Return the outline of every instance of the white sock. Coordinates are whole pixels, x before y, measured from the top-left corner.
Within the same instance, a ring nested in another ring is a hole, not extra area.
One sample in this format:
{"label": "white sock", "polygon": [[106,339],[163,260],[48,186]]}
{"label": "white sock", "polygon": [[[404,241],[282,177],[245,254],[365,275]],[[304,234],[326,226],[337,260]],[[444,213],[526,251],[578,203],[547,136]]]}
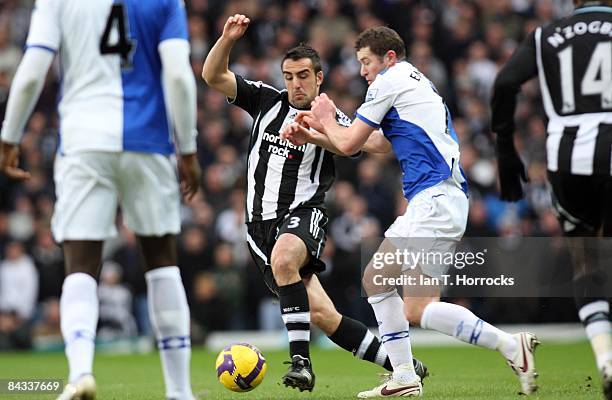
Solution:
{"label": "white sock", "polygon": [[585,327],[586,333],[591,345],[596,358],[597,367],[601,370],[604,364],[612,360],[612,324],[609,319],[609,303],[604,300],[598,300],[585,305],[579,311],[579,316]]}
{"label": "white sock", "polygon": [[409,332],[409,325],[404,315],[403,310],[404,303],[397,293],[397,290],[386,294],[368,297],[368,301],[371,305],[374,311],[378,325],[379,332],[381,341],[388,354],[393,370],[393,379],[406,382],[413,382],[416,378],[416,374],[414,370],[412,353]]}
{"label": "white sock", "polygon": [[96,332],[98,320],[99,304],[97,293],[97,282],[93,277],[85,273],[73,273],[66,277],[63,284],[60,302],[60,322],[62,335],[65,343],[65,353],[68,359],[69,371],[69,382],[72,382],[84,374],[92,374]]}
{"label": "white sock", "polygon": [[518,349],[518,344],[516,340],[512,335],[493,326],[479,318],[466,308],[455,304],[443,302],[432,302],[426,306],[423,312],[421,320],[421,327],[425,329],[432,329],[450,336],[453,336],[462,341],[478,346],[495,350],[499,350],[505,358],[511,360],[516,356]]}
{"label": "white sock", "polygon": [[151,323],[156,337],[161,359],[163,372],[166,388],[166,397],[179,400],[193,400],[190,382],[190,359],[191,353],[190,330],[190,316],[185,292],[178,267],[172,266],[153,269],[145,274],[147,284],[148,304]]}

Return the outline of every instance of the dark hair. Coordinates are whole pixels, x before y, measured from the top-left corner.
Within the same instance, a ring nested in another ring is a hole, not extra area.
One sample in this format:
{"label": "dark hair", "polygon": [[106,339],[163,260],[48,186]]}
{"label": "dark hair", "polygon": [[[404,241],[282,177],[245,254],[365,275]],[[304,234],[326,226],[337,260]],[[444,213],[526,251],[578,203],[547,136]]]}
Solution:
{"label": "dark hair", "polygon": [[312,64],[315,74],[322,71],[321,61],[320,57],[318,53],[315,49],[308,45],[304,43],[300,43],[299,45],[287,51],[281,62],[281,68],[286,59],[290,59],[296,61],[300,59],[307,58],[311,60]]}
{"label": "dark hair", "polygon": [[404,42],[397,32],[390,28],[383,26],[376,27],[370,28],[362,32],[358,37],[355,44],[355,48],[357,51],[368,46],[373,53],[382,58],[389,50],[394,50],[399,60],[404,59],[406,55],[405,44]]}

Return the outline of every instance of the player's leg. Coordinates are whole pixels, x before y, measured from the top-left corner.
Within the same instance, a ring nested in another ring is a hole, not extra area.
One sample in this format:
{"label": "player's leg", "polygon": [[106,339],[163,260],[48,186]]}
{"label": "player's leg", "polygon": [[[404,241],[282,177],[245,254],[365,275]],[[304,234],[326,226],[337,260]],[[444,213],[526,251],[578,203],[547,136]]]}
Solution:
{"label": "player's leg", "polygon": [[[394,263],[387,264],[382,270],[375,266],[374,260],[371,260],[365,268],[362,283],[369,302],[373,309],[378,325],[380,337],[389,358],[393,371],[389,379],[371,390],[358,393],[359,398],[368,398],[402,396],[420,396],[422,392],[421,381],[415,371],[409,332],[409,324],[403,313],[403,301],[395,287],[376,277],[395,278],[400,275],[401,266]],[[376,254],[394,253],[397,248],[390,240],[384,240]]]}
{"label": "player's leg", "polygon": [[160,355],[166,390],[166,398],[174,400],[193,400],[190,382],[190,360],[191,354],[190,331],[190,313],[177,262],[176,247],[176,235],[180,230],[180,221],[179,210],[180,204],[178,184],[174,170],[168,158],[157,154],[131,153],[127,152],[121,154],[120,171],[121,171],[120,202],[125,224],[136,233],[145,264],[149,312]]}
{"label": "player's leg", "polygon": [[606,295],[606,284],[611,275],[610,265],[606,265],[607,258],[602,256],[607,246],[602,240],[602,236],[612,236],[612,217],[609,210],[609,205],[612,200],[612,177],[580,176],[558,173],[548,173],[552,189],[553,204],[562,227],[571,253],[574,272],[573,277],[574,296],[580,319],[584,325],[596,359],[597,366],[604,378],[604,388],[607,398],[612,398],[612,324],[610,320],[610,305]]}
{"label": "player's leg", "polygon": [[288,335],[292,366],[282,379],[285,385],[295,387],[301,390],[312,390],[314,383],[314,376],[312,372],[309,349],[310,337],[310,325],[311,317],[308,296],[305,285],[300,276],[300,269],[308,262],[309,258],[304,242],[298,237],[291,233],[281,233],[272,249],[271,258],[271,266],[274,278],[278,286],[278,291],[281,313]]}
{"label": "player's leg", "polygon": [[185,400],[192,400],[193,396],[191,391],[190,378],[190,363],[191,351],[190,328],[190,314],[185,291],[177,264],[176,247],[176,235],[169,234],[160,237],[146,236],[138,236],[138,241],[144,258],[147,271],[145,275],[147,284],[147,294],[149,314],[159,350],[166,387],[166,395],[168,399]]}
{"label": "player's leg", "polygon": [[[393,370],[385,348],[377,337],[371,333],[365,325],[361,322],[340,314],[322,286],[317,276],[313,275],[303,278],[308,293],[311,316],[311,322],[318,327],[338,346],[350,352],[355,356],[363,360],[378,364],[389,371]],[[427,374],[427,368],[414,357],[413,362],[417,375],[423,380]]]}
{"label": "player's leg", "polygon": [[57,157],[54,170],[57,199],[52,220],[52,229],[55,240],[62,243],[67,275],[64,281],[60,301],[60,324],[69,366],[69,383],[59,398],[63,400],[94,398],[96,389],[92,374],[95,340],[99,306],[96,277],[100,266],[103,240],[116,234],[115,221],[117,202],[117,192],[114,180],[115,155],[110,153],[91,153]]}
{"label": "player's leg", "polygon": [[76,398],[93,399],[96,392],[96,386],[93,377],[93,364],[96,332],[99,308],[96,277],[101,263],[102,241],[82,241],[66,240],[62,245],[65,259],[66,275],[62,288],[62,293],[60,299],[60,326],[65,345],[65,352],[69,366],[69,382],[59,399],[71,400]]}

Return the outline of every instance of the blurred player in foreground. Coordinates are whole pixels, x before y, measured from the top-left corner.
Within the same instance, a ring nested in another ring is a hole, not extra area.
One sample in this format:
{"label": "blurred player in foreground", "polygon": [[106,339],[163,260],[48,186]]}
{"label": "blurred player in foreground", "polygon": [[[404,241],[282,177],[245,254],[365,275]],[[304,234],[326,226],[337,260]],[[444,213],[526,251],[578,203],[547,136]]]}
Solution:
{"label": "blurred player in foreground", "polygon": [[[200,172],[196,156],[195,129],[195,82],[190,64],[185,9],[182,0],[122,1],[39,0],[35,3],[25,54],[13,81],[2,131],[0,169],[13,179],[29,179],[29,173],[18,168],[19,144],[25,124],[36,102],[55,54],[59,52],[62,68],[62,96],[59,106],[61,139],[54,170],[57,198],[52,223],[54,238],[63,245],[67,276],[64,281],[60,303],[61,325],[69,367],[69,382],[59,400],[89,400],[96,396],[96,387],[92,369],[98,312],[97,284],[96,279],[101,262],[103,240],[116,235],[115,221],[117,206],[121,206],[124,223],[136,233],[145,263],[150,317],[160,351],[167,399],[178,400],[193,400],[189,377],[190,349],[190,315],[177,263],[175,236],[180,230],[180,190],[189,200],[198,190]],[[176,133],[179,156],[180,188],[171,158],[174,152],[172,130]]]}
{"label": "blurred player in foreground", "polygon": [[514,146],[514,114],[516,106],[516,96],[522,84],[538,75],[545,111],[548,119],[547,166],[554,207],[572,254],[574,296],[580,319],[584,325],[604,381],[604,392],[607,399],[612,400],[612,325],[610,321],[609,286],[612,269],[608,258],[601,253],[608,245],[599,238],[612,236],[612,170],[611,166],[612,136],[612,1],[574,1],[576,8],[573,14],[536,30],[528,36],[516,51],[496,79],[492,101],[492,130],[497,133],[497,154],[502,200],[517,201],[523,197],[521,180],[528,180],[523,164]]}
{"label": "blurred player in foreground", "polygon": [[[405,44],[394,30],[384,27],[375,27],[361,33],[356,42],[357,57],[361,65],[361,74],[367,81],[369,86],[365,101],[357,111],[357,117],[349,128],[340,127],[333,118],[335,105],[324,93],[314,100],[310,112],[301,112],[282,135],[296,143],[313,141],[323,134],[343,153],[350,154],[359,151],[372,133],[380,129],[391,143],[403,173],[403,192],[409,202],[406,213],[398,218],[385,233],[386,239],[378,251],[382,253],[391,253],[398,247],[393,243],[396,238],[428,238],[445,244],[444,252],[452,252],[465,231],[468,213],[467,184],[459,165],[459,145],[446,105],[429,80],[405,60]],[[412,367],[408,321],[423,328],[435,330],[468,343],[499,351],[519,378],[523,393],[530,394],[536,390],[534,356],[537,339],[530,333],[509,334],[485,322],[464,307],[440,301],[440,288],[433,288],[426,297],[421,294],[410,294],[410,287],[404,287],[403,302],[394,286],[377,284],[373,278],[378,272],[371,262],[364,272],[363,284],[378,321],[380,334],[394,368],[392,377],[374,389],[359,393],[360,398],[408,396],[420,396],[422,392],[421,382]],[[404,266],[396,266],[398,276],[402,273],[421,273],[427,276],[438,277],[445,272],[421,265],[412,272]]]}
{"label": "blurred player in foreground", "polygon": [[[334,179],[335,170],[333,156],[341,153],[324,137],[312,144],[294,145],[280,138],[280,131],[293,121],[299,110],[307,109],[319,91],[323,78],[320,56],[310,46],[300,45],[287,52],[281,64],[286,90],[278,90],[262,82],[253,82],[233,73],[227,65],[233,44],[244,35],[250,21],[246,16],[238,14],[228,18],[221,36],[207,56],[203,70],[203,77],[208,85],[227,96],[229,102],[247,111],[254,119],[250,140],[247,173],[248,183],[246,213],[248,246],[268,288],[279,298],[281,313],[287,329],[290,347],[291,366],[282,379],[285,385],[303,390],[312,390],[315,382],[309,351],[310,323],[315,324],[335,343],[360,358],[392,369],[385,349],[364,324],[340,314],[321,285],[316,274],[324,270],[325,265],[320,259],[325,243],[328,218],[325,211],[324,198]],[[390,152],[390,144],[380,133],[376,133],[364,146],[364,150],[374,152]],[[346,126],[350,125],[350,119],[334,107],[334,120]],[[424,377],[427,371],[420,362],[416,361],[417,372]]]}

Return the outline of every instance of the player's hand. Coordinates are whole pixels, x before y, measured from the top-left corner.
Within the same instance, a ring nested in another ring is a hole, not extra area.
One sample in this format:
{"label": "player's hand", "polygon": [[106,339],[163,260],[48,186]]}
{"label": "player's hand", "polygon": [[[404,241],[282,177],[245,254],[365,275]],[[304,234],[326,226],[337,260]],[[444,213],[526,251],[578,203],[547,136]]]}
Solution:
{"label": "player's hand", "polygon": [[11,179],[20,180],[26,180],[32,177],[30,173],[18,167],[19,157],[19,145],[4,142],[1,142],[0,147],[0,171]]}
{"label": "player's hand", "polygon": [[181,195],[182,194],[186,201],[190,201],[197,192],[199,188],[201,179],[201,171],[197,155],[195,154],[179,155],[178,165],[180,182]]}
{"label": "player's hand", "polygon": [[528,182],[529,180],[522,162],[514,146],[513,140],[513,136],[503,137],[498,135],[496,146],[496,150],[498,162],[498,171],[500,183],[500,200],[515,202],[523,198],[524,194],[522,186],[522,182]]}
{"label": "player's hand", "polygon": [[232,41],[236,41],[242,37],[246,31],[250,22],[250,19],[244,15],[240,14],[235,14],[234,16],[230,16],[224,26],[222,36],[223,37]]}
{"label": "player's hand", "polygon": [[333,101],[324,93],[322,95],[316,96],[311,105],[311,112],[313,120],[317,121],[324,125],[326,122],[335,121],[336,111],[336,107]]}
{"label": "player's hand", "polygon": [[293,120],[301,126],[307,129],[312,128],[321,133],[325,133],[325,129],[323,125],[319,121],[315,119],[311,111],[300,111]]}
{"label": "player's hand", "polygon": [[282,139],[288,140],[293,144],[297,146],[301,146],[307,143],[312,143],[313,134],[310,130],[301,125],[296,122],[289,124],[282,130],[280,135]]}

